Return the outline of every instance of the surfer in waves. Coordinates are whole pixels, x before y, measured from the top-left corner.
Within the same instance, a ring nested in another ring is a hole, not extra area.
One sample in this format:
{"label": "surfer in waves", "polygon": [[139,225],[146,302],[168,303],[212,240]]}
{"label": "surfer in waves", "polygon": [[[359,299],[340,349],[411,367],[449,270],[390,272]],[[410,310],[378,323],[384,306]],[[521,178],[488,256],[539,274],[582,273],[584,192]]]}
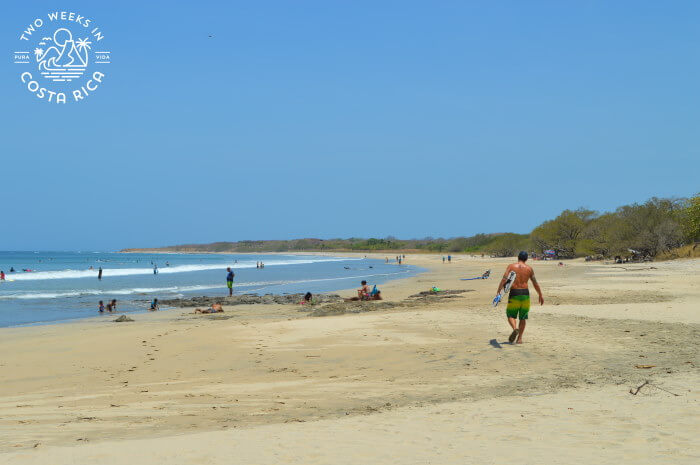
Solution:
{"label": "surfer in waves", "polygon": [[[527,322],[530,305],[530,300],[528,282],[531,280],[536,291],[538,293],[540,305],[543,305],[544,301],[540,287],[535,277],[533,269],[526,263],[528,256],[527,252],[521,251],[518,256],[518,262],[508,266],[501,281],[498,288],[498,294],[502,291],[510,273],[515,272],[516,276],[510,290],[506,312],[508,322],[513,330],[509,338],[509,342],[512,343],[517,339],[518,344],[522,344],[522,338]],[[519,319],[519,326],[516,320]]]}

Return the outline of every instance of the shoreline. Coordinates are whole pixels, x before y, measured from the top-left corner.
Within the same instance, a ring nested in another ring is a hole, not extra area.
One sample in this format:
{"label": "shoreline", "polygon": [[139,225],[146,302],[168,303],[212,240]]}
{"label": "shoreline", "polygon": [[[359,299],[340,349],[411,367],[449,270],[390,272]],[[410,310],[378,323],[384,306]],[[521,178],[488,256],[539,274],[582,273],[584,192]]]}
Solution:
{"label": "shoreline", "polygon": [[[439,450],[446,463],[463,463],[471,457],[514,457],[525,447],[533,453],[523,463],[540,463],[552,454],[578,461],[656,463],[659,455],[679,463],[691,463],[700,452],[693,435],[700,417],[699,356],[700,319],[695,310],[700,294],[697,284],[700,260],[616,268],[582,262],[533,264],[545,294],[545,307],[533,306],[523,346],[510,345],[503,310],[489,305],[508,259],[455,257],[452,264],[442,264],[439,256],[407,255],[406,263],[427,269],[424,273],[383,284],[382,294],[394,306],[336,316],[311,317],[297,305],[239,305],[225,308],[225,314],[194,315],[189,308],[139,315],[130,323],[89,322],[4,329],[0,347],[0,462],[66,464],[84,462],[150,464],[167,457],[168,463],[245,463],[278,461],[309,464],[325,456],[325,463],[383,462],[370,444],[380,444],[392,463],[421,463],[420,458]],[[439,298],[414,299],[410,297],[433,286],[464,292]],[[515,434],[506,424],[518,425],[552,439],[540,448],[529,435]],[[492,270],[490,280],[463,281],[459,278],[480,275],[486,267]],[[646,380],[652,383],[637,395],[628,393]],[[338,290],[340,296],[352,296],[354,289]]]}
{"label": "shoreline", "polygon": [[[75,323],[83,321],[103,321],[110,318],[116,318],[122,315],[142,315],[152,313],[145,307],[142,309],[127,311],[119,311],[111,313],[100,314],[26,323],[15,324],[4,326],[0,326],[0,330],[7,328],[18,328],[59,324],[66,324]],[[363,257],[332,254],[282,253],[265,253],[263,254],[253,254],[260,256],[295,255],[296,256],[325,256],[327,257],[357,259]],[[221,298],[223,301],[225,298],[226,287],[224,283],[219,290],[221,295],[211,294],[216,289],[211,289],[209,293],[205,292],[201,294],[192,294],[187,297],[209,297],[213,299]],[[396,280],[407,279],[425,272],[425,270],[418,267],[411,266],[408,276],[399,276],[389,279],[383,283],[387,283]],[[256,293],[240,292],[236,293],[234,284],[234,295],[261,295],[269,294],[274,295],[283,295],[290,294],[285,292],[279,294],[272,292],[260,294]],[[321,294],[326,294],[349,290],[354,288],[334,288],[321,292]],[[178,307],[173,307],[169,306],[158,311],[169,311],[178,310]],[[186,255],[197,255],[197,253],[179,252],[171,254]],[[210,254],[235,255],[246,255],[245,253],[241,254],[236,253],[234,254],[213,252]],[[248,283],[235,283],[244,287],[249,287]],[[149,300],[144,298],[136,300]],[[109,290],[104,292],[109,295]],[[131,299],[119,299],[122,301]]]}

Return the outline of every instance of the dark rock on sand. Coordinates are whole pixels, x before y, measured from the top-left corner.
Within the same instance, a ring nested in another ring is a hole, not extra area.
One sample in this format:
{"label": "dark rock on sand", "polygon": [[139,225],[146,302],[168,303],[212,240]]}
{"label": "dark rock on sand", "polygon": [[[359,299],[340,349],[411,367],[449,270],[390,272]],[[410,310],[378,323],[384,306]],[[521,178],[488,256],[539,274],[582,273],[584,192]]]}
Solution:
{"label": "dark rock on sand", "polygon": [[432,300],[435,298],[441,299],[444,298],[454,298],[463,293],[468,292],[474,291],[470,289],[468,290],[450,290],[432,291],[434,290],[423,291],[413,295],[409,296],[409,298],[416,299],[427,299]]}
{"label": "dark rock on sand", "polygon": [[[289,294],[281,295],[267,294],[262,296],[251,294],[243,294],[230,297],[209,297],[205,296],[188,298],[170,299],[158,300],[161,305],[176,307],[202,307],[207,308],[216,303],[227,306],[236,305],[267,304],[297,304],[303,300],[305,294]],[[313,296],[314,304],[321,303],[337,302],[342,300],[341,296],[334,294],[319,294]]]}
{"label": "dark rock on sand", "polygon": [[306,308],[303,310],[311,310],[308,316],[317,317],[339,315],[350,313],[361,313],[381,310],[394,309],[392,308],[411,306],[403,302],[373,301],[342,301],[340,302],[334,302],[313,308]]}
{"label": "dark rock on sand", "polygon": [[134,320],[129,317],[125,315],[122,315],[113,321],[116,322],[133,322]]}

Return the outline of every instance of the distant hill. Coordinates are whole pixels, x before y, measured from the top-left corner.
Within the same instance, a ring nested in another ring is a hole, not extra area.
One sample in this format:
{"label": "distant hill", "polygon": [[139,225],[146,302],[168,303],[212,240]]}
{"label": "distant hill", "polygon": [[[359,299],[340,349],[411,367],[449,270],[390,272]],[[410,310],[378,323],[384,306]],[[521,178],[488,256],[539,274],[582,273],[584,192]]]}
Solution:
{"label": "distant hill", "polygon": [[412,239],[406,240],[388,237],[382,239],[374,238],[322,239],[312,238],[285,240],[218,242],[207,244],[189,244],[150,249],[126,249],[121,252],[188,252],[192,253],[235,252],[244,253],[325,251],[332,252],[383,252],[484,253],[502,257],[516,255],[519,250],[528,250],[540,253],[550,249],[559,258],[587,257],[598,258],[623,257],[638,259],[694,257],[700,253],[700,193],[690,198],[652,198],[641,204],[624,205],[611,212],[599,212],[581,208],[574,210],[565,210],[555,218],[544,222],[527,234],[505,233],[478,234],[470,237]]}
{"label": "distant hill", "polygon": [[[474,252],[479,251],[499,237],[506,235],[512,235],[512,233],[494,233],[490,234],[479,234],[469,237],[460,237],[448,239],[437,238],[413,239],[405,240],[389,237],[381,239],[373,238],[326,239],[310,238],[287,240],[273,240],[226,242],[218,242],[207,244],[187,244],[147,249],[125,249],[121,252],[175,252],[198,253],[246,253],[322,251],[400,251],[425,252]],[[527,238],[527,235],[515,235],[520,236]]]}

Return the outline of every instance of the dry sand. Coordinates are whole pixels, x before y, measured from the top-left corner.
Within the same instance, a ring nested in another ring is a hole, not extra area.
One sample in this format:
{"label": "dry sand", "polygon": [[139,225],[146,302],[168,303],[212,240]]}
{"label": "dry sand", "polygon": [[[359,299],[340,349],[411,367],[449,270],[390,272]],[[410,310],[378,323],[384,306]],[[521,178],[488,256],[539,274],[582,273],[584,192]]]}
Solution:
{"label": "dry sand", "polygon": [[[638,265],[607,265],[574,261],[560,267],[551,262],[533,264],[545,293],[545,306],[533,306],[523,346],[509,345],[503,306],[495,310],[489,304],[507,261],[460,256],[445,266],[437,256],[411,255],[406,262],[430,268],[425,274],[381,286],[389,305],[366,308],[373,311],[315,318],[295,305],[240,305],[218,315],[191,315],[191,309],[132,316],[134,322],[114,323],[104,318],[57,325],[0,330],[0,463],[213,464],[501,463],[512,460],[521,463],[699,463],[697,433],[700,429],[700,361],[697,343],[700,333],[700,259]],[[446,298],[410,299],[411,295],[434,286],[467,292]],[[478,276],[487,268],[493,269],[490,280],[462,281],[458,278]],[[650,380],[635,396],[629,391]]]}

